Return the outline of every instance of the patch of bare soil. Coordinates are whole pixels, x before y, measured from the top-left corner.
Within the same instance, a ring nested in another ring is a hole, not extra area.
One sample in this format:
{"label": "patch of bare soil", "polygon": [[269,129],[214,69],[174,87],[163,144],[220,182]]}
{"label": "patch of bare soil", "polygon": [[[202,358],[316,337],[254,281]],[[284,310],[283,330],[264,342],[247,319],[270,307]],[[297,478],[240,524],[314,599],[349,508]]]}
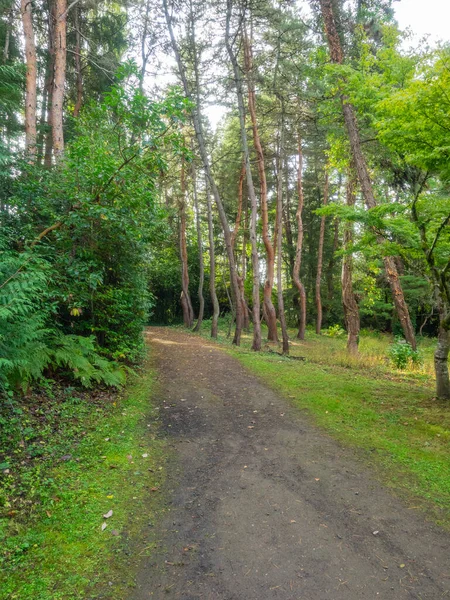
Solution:
{"label": "patch of bare soil", "polygon": [[176,460],[167,484],[167,492],[171,504],[168,516],[157,531],[159,550],[141,565],[137,588],[130,600],[158,599],[253,600],[279,599],[286,600],[435,600],[450,596],[450,536],[429,523],[394,497],[376,481],[350,450],[345,449],[316,428],[285,400],[244,369],[236,359],[198,337],[166,329],[151,328],[148,333],[160,374],[160,408],[165,430],[176,450]]}

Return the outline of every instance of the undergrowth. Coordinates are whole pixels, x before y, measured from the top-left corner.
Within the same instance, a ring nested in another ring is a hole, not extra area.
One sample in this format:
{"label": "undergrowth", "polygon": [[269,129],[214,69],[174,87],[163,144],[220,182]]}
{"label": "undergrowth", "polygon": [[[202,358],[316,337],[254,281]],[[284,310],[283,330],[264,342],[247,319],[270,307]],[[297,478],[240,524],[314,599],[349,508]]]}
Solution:
{"label": "undergrowth", "polygon": [[[98,597],[106,588],[113,597],[122,598],[133,581],[133,565],[128,564],[131,544],[139,543],[148,552],[151,548],[151,522],[159,501],[159,487],[164,476],[165,450],[163,441],[158,438],[156,424],[157,411],[151,407],[150,398],[154,391],[154,374],[148,366],[122,394],[106,390],[89,393],[73,387],[48,387],[19,401],[11,399],[1,406],[0,439],[0,478],[0,600],[86,600]],[[112,517],[102,517],[112,510]]]}

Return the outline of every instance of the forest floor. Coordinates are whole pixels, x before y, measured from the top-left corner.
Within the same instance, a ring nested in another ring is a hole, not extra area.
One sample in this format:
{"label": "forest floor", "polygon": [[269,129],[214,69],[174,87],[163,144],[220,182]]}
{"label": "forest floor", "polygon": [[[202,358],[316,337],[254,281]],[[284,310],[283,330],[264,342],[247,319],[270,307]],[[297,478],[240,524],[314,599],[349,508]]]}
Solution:
{"label": "forest floor", "polygon": [[[432,524],[411,502],[397,498],[380,482],[376,469],[369,469],[358,452],[334,440],[316,424],[313,410],[299,410],[301,404],[289,400],[280,380],[286,367],[300,373],[305,363],[272,357],[262,362],[258,355],[231,355],[216,344],[173,329],[152,328],[147,331],[158,374],[158,392],[163,430],[174,450],[165,486],[165,497],[170,509],[156,529],[152,553],[142,561],[137,586],[129,600],[155,598],[243,600],[287,599],[318,600],[413,599],[432,600],[450,596],[449,533]],[[327,373],[321,368],[296,381],[296,395],[318,397],[314,386],[322,376],[322,394],[339,394],[338,382],[346,373]],[[357,381],[350,392],[361,394]],[[261,377],[252,374],[253,364]]]}

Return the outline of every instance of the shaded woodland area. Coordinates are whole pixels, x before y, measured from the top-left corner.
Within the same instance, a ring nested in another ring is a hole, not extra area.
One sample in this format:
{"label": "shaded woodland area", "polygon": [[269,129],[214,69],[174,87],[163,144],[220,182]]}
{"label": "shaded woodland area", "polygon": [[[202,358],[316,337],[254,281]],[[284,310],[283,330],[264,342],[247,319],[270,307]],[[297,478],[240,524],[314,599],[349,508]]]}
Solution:
{"label": "shaded woodland area", "polygon": [[[282,342],[282,353],[289,353],[288,328],[297,328],[300,341],[308,330],[347,330],[348,352],[357,356],[360,327],[394,334],[414,361],[418,336],[436,336],[437,398],[450,398],[448,367],[450,315],[449,308],[448,81],[448,47],[405,49],[390,0],[347,3],[329,0],[306,3],[227,0],[223,2],[100,2],[59,0],[3,2],[1,7],[1,141],[1,378],[3,392],[13,395],[46,378],[63,375],[89,385],[98,382],[117,385],[123,381],[126,367],[138,360],[143,347],[141,330],[149,320],[200,328],[203,318],[211,319],[211,336],[216,337],[218,315],[231,314],[234,324],[233,344],[239,345],[242,330],[252,330],[254,351],[266,342]],[[207,118],[215,113],[223,115],[215,131]]]}

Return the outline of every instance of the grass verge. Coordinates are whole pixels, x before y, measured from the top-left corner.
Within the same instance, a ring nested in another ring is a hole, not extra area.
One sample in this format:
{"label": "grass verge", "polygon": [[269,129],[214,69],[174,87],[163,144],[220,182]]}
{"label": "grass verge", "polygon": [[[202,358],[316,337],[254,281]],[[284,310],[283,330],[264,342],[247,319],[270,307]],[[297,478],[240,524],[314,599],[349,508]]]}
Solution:
{"label": "grass verge", "polygon": [[[42,398],[42,407],[36,397],[10,407],[10,443],[13,431],[20,430],[21,441],[17,444],[9,443],[10,453],[0,457],[4,467],[1,488],[0,549],[0,600],[66,600],[104,598],[124,598],[132,585],[136,565],[129,564],[129,556],[151,552],[151,527],[155,513],[162,507],[158,492],[164,475],[166,452],[164,441],[157,436],[156,413],[149,401],[155,389],[154,373],[148,364],[120,396],[104,392],[95,396],[77,393],[74,389],[64,390],[63,394]],[[1,449],[9,444],[3,435]],[[113,516],[103,518],[110,510]]]}
{"label": "grass verge", "polygon": [[[317,424],[346,445],[362,449],[366,458],[376,467],[382,481],[410,501],[410,505],[423,508],[440,524],[450,529],[450,405],[433,399],[433,381],[423,373],[419,380],[414,374],[401,373],[385,365],[382,371],[368,368],[366,357],[346,364],[333,364],[333,353],[342,351],[337,342],[324,336],[316,336],[303,345],[300,353],[306,357],[305,362],[288,359],[273,353],[255,353],[248,350],[249,345],[245,337],[241,348],[229,349],[248,369],[262,378],[273,388],[279,391],[296,406],[307,411]],[[218,341],[225,346],[224,335]],[[368,341],[369,346],[379,342]],[[293,356],[298,355],[298,350],[294,349]],[[345,339],[339,343],[345,346]]]}

